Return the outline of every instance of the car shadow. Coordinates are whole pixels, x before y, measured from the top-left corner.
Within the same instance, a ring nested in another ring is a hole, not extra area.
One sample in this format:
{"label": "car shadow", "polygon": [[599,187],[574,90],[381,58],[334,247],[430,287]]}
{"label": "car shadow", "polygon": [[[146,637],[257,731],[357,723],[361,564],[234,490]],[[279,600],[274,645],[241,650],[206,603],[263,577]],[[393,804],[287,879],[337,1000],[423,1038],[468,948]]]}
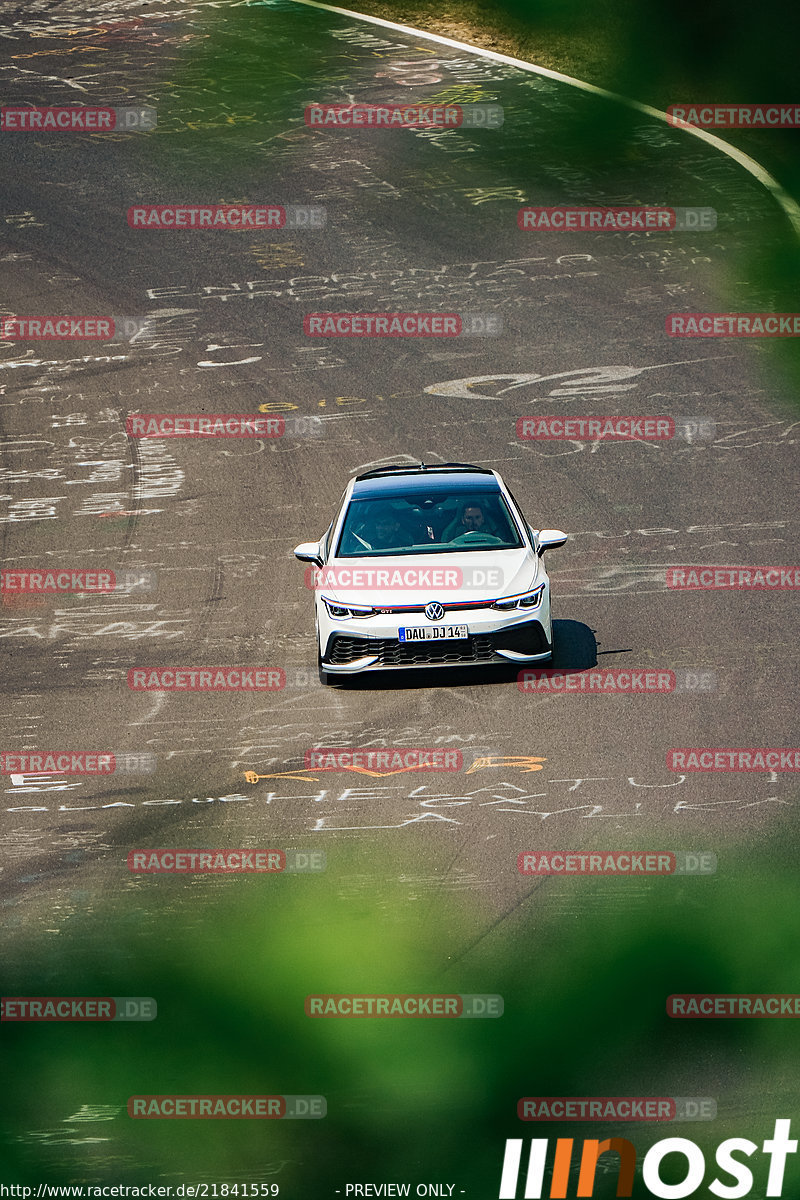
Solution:
{"label": "car shadow", "polygon": [[554,652],[552,661],[540,664],[508,664],[474,667],[426,668],[398,671],[366,672],[362,675],[331,677],[333,686],[339,690],[358,691],[399,690],[417,690],[429,688],[499,685],[507,685],[516,681],[520,671],[540,668],[578,670],[587,669],[597,665],[597,643],[592,629],[583,623],[571,620],[553,620]]}
{"label": "car shadow", "polygon": [[553,620],[554,648],[553,659],[547,666],[552,668],[576,670],[588,669],[597,665],[597,643],[594,632],[590,627],[581,622],[570,620]]}

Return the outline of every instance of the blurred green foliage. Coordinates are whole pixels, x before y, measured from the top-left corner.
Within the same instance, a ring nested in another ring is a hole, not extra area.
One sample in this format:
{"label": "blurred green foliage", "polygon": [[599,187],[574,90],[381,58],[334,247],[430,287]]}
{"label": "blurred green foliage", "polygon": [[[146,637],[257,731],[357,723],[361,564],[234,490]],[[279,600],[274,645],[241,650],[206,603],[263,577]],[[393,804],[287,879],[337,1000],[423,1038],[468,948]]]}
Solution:
{"label": "blurred green foliage", "polygon": [[[129,882],[100,915],[76,903],[48,934],[35,907],[4,953],[3,995],[152,995],[159,1003],[158,1019],[148,1024],[4,1024],[3,1071],[14,1086],[3,1090],[0,1109],[7,1134],[2,1153],[3,1181],[158,1182],[275,1178],[284,1195],[320,1197],[351,1181],[454,1181],[473,1195],[496,1195],[505,1137],[629,1136],[641,1155],[652,1142],[669,1135],[690,1137],[703,1148],[710,1165],[717,1142],[734,1135],[763,1141],[777,1118],[794,1116],[796,1022],[788,1020],[673,1020],[665,1014],[666,997],[674,992],[800,992],[800,946],[794,934],[798,904],[797,831],[788,823],[755,850],[720,849],[719,874],[705,878],[533,880],[519,883],[521,903],[498,915],[489,901],[444,887],[427,890],[373,871],[356,851],[328,842],[329,869],[325,875],[285,877],[142,877]],[[525,1095],[711,1096],[719,1100],[718,1120],[681,1126],[524,1124],[516,1118],[516,1102]],[[134,1094],[320,1093],[328,1098],[328,1117],[317,1121],[133,1121],[123,1107]],[[303,1011],[307,993],[404,992],[500,992],[506,1013],[497,1020],[311,1019]],[[113,1105],[123,1109],[113,1121],[83,1125],[66,1121],[84,1105]],[[420,850],[419,876],[433,878],[442,853]],[[599,1175],[597,1197],[614,1194],[614,1176]],[[764,1185],[765,1169],[755,1158],[756,1188]],[[786,1178],[800,1182],[793,1164]]]}

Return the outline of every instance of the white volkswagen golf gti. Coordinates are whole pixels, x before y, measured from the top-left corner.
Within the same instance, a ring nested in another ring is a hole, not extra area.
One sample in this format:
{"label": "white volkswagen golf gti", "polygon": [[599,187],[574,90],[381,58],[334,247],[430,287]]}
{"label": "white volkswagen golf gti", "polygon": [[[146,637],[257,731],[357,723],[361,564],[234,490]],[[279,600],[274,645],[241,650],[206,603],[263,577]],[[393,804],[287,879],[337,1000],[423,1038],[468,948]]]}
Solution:
{"label": "white volkswagen golf gti", "polygon": [[528,525],[513,497],[497,472],[468,464],[390,465],[351,479],[336,516],[319,543],[302,543],[293,553],[308,565],[305,582],[314,589],[320,679],[327,684],[330,676],[411,668],[546,662],[552,658],[553,644],[549,579],[543,561],[544,551],[564,545],[568,536],[558,529],[537,530]]}

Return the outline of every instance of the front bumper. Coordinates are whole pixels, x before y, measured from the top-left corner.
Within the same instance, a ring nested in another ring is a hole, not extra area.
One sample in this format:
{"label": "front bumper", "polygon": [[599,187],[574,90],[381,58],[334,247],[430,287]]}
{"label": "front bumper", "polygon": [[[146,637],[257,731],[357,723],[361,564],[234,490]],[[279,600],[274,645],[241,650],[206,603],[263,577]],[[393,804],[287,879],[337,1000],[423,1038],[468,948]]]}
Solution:
{"label": "front bumper", "polygon": [[[368,671],[432,667],[431,668],[496,665],[509,662],[523,664],[546,661],[552,657],[552,646],[542,621],[536,619],[529,619],[497,628],[471,631],[468,638],[449,641],[401,643],[396,636],[371,635],[351,627],[346,630],[336,629],[330,633],[322,658],[322,667],[328,673],[351,674]],[[454,618],[448,623],[459,623]]]}

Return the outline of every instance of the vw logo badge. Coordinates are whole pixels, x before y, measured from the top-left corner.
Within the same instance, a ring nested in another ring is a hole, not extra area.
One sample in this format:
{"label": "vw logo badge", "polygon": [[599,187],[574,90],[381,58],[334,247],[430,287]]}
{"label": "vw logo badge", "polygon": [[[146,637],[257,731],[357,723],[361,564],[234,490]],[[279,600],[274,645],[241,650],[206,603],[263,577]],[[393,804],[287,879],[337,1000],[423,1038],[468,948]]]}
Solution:
{"label": "vw logo badge", "polygon": [[424,612],[427,618],[432,621],[437,621],[442,619],[445,613],[443,605],[438,602],[431,602],[426,605]]}

